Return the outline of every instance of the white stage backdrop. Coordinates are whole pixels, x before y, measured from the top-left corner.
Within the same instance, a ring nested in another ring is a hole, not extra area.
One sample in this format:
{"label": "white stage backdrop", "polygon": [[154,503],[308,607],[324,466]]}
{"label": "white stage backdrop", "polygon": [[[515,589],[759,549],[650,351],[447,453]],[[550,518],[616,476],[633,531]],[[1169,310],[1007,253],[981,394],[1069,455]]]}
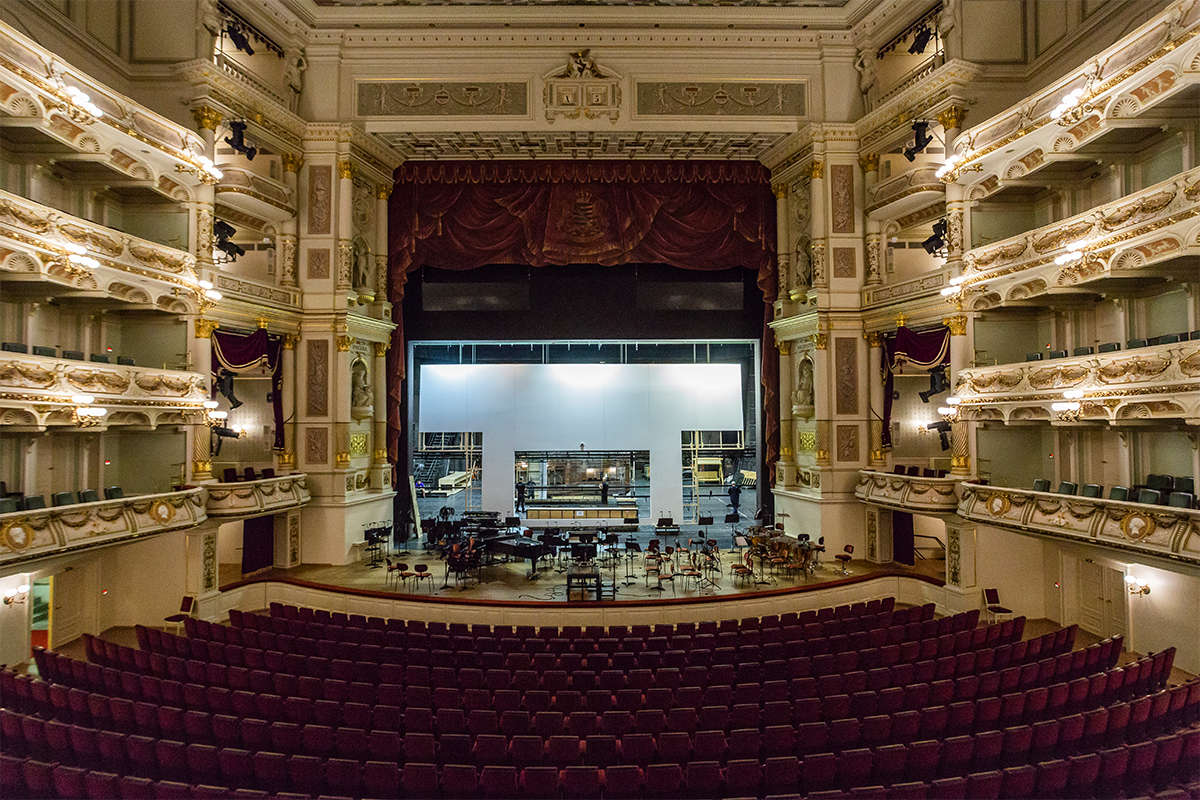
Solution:
{"label": "white stage backdrop", "polygon": [[741,370],[737,364],[661,364],[627,365],[583,364],[509,365],[428,365],[422,367],[419,404],[421,432],[483,432],[483,509],[509,512],[513,507],[515,451],[523,450],[605,450],[650,450],[652,516],[680,517],[682,510],[681,430],[739,430],[743,426]]}

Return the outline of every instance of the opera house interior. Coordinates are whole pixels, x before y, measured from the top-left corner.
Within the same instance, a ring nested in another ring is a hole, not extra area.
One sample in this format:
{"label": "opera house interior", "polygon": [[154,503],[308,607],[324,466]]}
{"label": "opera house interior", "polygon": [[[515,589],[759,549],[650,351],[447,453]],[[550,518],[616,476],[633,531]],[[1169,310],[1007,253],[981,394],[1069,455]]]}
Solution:
{"label": "opera house interior", "polygon": [[1200,0],[4,0],[0,19],[0,796],[54,798],[1200,798],[1200,56]]}

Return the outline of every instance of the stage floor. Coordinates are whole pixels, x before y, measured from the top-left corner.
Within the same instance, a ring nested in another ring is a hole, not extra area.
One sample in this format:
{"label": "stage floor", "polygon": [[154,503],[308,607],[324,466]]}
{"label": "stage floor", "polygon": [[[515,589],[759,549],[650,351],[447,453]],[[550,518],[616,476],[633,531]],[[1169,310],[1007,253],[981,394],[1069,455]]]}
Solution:
{"label": "stage floor", "polygon": [[[237,564],[220,564],[219,580],[223,588],[242,579],[259,580],[275,579],[294,580],[333,587],[399,595],[430,596],[463,600],[564,602],[567,598],[567,559],[559,563],[540,558],[537,579],[529,580],[529,561],[495,563],[479,570],[479,580],[472,579],[464,585],[456,586],[453,575],[446,577],[446,567],[434,551],[427,553],[410,544],[410,552],[392,552],[389,557],[412,568],[424,563],[435,576],[431,587],[427,581],[418,590],[410,586],[397,588],[394,580],[388,582],[386,568],[369,568],[365,562],[342,565],[304,565],[288,570],[271,568],[243,577]],[[765,592],[817,589],[832,584],[883,575],[918,576],[940,582],[944,581],[945,562],[941,560],[918,561],[915,567],[898,564],[878,564],[857,560],[849,562],[850,575],[842,575],[839,561],[823,560],[813,575],[773,574],[769,564],[762,582],[737,580],[729,572],[737,552],[725,551],[720,573],[712,575],[716,583],[703,582],[699,589],[679,577],[664,584],[664,591],[657,591],[653,574],[647,580],[640,556],[629,563],[624,557],[614,568],[606,564],[600,571],[606,586],[616,582],[616,601],[645,601],[747,595]],[[652,528],[640,530],[635,536],[643,548],[655,535]],[[729,545],[728,525],[719,534],[714,526],[711,535],[722,545]],[[699,531],[683,529],[679,538],[682,544],[699,535]],[[673,536],[662,541],[663,547],[676,544]],[[575,591],[570,599],[576,601],[595,598],[583,598]],[[621,533],[622,543],[629,536]]]}

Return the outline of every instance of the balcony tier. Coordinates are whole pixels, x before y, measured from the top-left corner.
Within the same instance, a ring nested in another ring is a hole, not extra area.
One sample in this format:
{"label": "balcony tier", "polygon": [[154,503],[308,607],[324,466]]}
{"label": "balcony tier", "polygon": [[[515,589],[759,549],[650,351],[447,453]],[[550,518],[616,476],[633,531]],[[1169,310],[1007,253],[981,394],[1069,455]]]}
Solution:
{"label": "balcony tier", "polygon": [[207,514],[212,517],[250,517],[305,505],[312,497],[306,485],[306,475],[298,473],[279,477],[244,482],[208,484]]}
{"label": "balcony tier", "polygon": [[184,412],[201,411],[207,396],[208,377],[200,373],[98,363],[5,352],[0,352],[0,425],[12,425],[42,429],[48,426],[75,425],[73,395],[89,394],[95,397],[95,406],[107,408],[109,413],[101,420],[105,426],[124,425],[154,426],[161,424],[185,424]]}
{"label": "balcony tier", "polygon": [[957,513],[963,518],[1003,528],[1052,536],[1200,565],[1200,511],[1162,506],[1060,495],[1051,493],[964,483]]}
{"label": "balcony tier", "polygon": [[1052,419],[1051,403],[1062,401],[1065,390],[1083,391],[1081,418],[1082,422],[1110,422],[1120,424],[1136,424],[1154,419],[1183,419],[1189,424],[1200,424],[1200,341],[1195,340],[1098,354],[960,370],[954,392],[961,400],[960,412],[970,420],[1016,422]]}
{"label": "balcony tier", "polygon": [[0,514],[0,563],[5,565],[81,549],[130,541],[151,534],[193,527],[205,521],[205,488],[195,488],[182,491],[132,497],[36,510]]}
{"label": "balcony tier", "polygon": [[938,478],[913,476],[867,470],[860,470],[860,478],[855,489],[855,496],[864,503],[928,514],[956,514],[959,502],[957,488],[962,479],[957,477]]}
{"label": "balcony tier", "polygon": [[[967,252],[964,275],[965,305],[977,311],[1004,305],[1038,304],[1061,301],[1063,295],[1102,294],[1165,279],[1194,281],[1200,269],[1200,246],[1193,234],[1200,212],[1200,168],[1195,168],[1141,191],[1067,219]],[[1085,242],[1084,258],[1059,265],[1054,259],[1068,252],[1068,246]]]}
{"label": "balcony tier", "polygon": [[[959,135],[954,147],[961,159],[955,167],[969,199],[981,199],[1011,188],[1016,192],[1040,190],[1048,183],[1067,178],[1115,155],[1133,155],[1160,140],[1165,119],[1179,122],[1178,128],[1194,125],[1200,77],[1194,66],[1197,49],[1189,44],[1200,25],[1200,4],[1177,0],[1127,37],[1040,91]],[[1077,89],[1084,91],[1076,108],[1077,116],[1050,117],[1065,95]]]}
{"label": "balcony tier", "polygon": [[296,203],[291,191],[283,185],[244,168],[221,165],[223,175],[215,190],[217,203],[263,222],[277,225],[293,218],[296,214]]}
{"label": "balcony tier", "polygon": [[[0,191],[0,276],[6,294],[22,293],[37,297],[64,296],[89,299],[98,302],[110,300],[116,305],[126,308],[130,305],[173,313],[187,313],[195,308],[199,291],[195,277],[195,258],[188,253],[114,230],[4,191]],[[69,245],[86,248],[87,254],[101,264],[94,269],[71,264]]]}
{"label": "balcony tier", "polygon": [[879,182],[873,189],[867,192],[867,205],[866,212],[871,219],[883,221],[908,215],[945,201],[945,186],[935,175],[938,168],[934,166],[920,166]]}

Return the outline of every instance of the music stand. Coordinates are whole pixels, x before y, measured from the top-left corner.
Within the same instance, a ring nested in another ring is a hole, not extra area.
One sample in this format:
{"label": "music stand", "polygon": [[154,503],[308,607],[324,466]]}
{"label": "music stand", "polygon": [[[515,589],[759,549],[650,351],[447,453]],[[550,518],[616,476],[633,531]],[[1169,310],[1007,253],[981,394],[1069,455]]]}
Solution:
{"label": "music stand", "polygon": [[520,528],[520,518],[516,516],[510,516],[505,518],[505,526],[507,529]]}
{"label": "music stand", "polygon": [[714,524],[714,520],[712,516],[699,516],[697,524],[699,526],[704,526],[705,530],[705,539],[708,539],[708,526]]}
{"label": "music stand", "polygon": [[626,579],[623,585],[627,586],[633,584],[632,578],[635,577],[632,572],[631,566],[636,556],[630,554],[640,554],[642,551],[639,543],[631,539],[626,541],[625,546],[627,566]]}
{"label": "music stand", "polygon": [[736,526],[740,521],[740,515],[736,512],[727,513],[724,519],[725,523],[731,524],[731,551],[738,547],[736,540]]}
{"label": "music stand", "polygon": [[596,545],[588,543],[571,543],[572,560],[582,563],[588,563],[595,559],[596,553]]}
{"label": "music stand", "polygon": [[671,517],[660,517],[656,524],[656,528],[669,528],[674,527],[673,518]]}

